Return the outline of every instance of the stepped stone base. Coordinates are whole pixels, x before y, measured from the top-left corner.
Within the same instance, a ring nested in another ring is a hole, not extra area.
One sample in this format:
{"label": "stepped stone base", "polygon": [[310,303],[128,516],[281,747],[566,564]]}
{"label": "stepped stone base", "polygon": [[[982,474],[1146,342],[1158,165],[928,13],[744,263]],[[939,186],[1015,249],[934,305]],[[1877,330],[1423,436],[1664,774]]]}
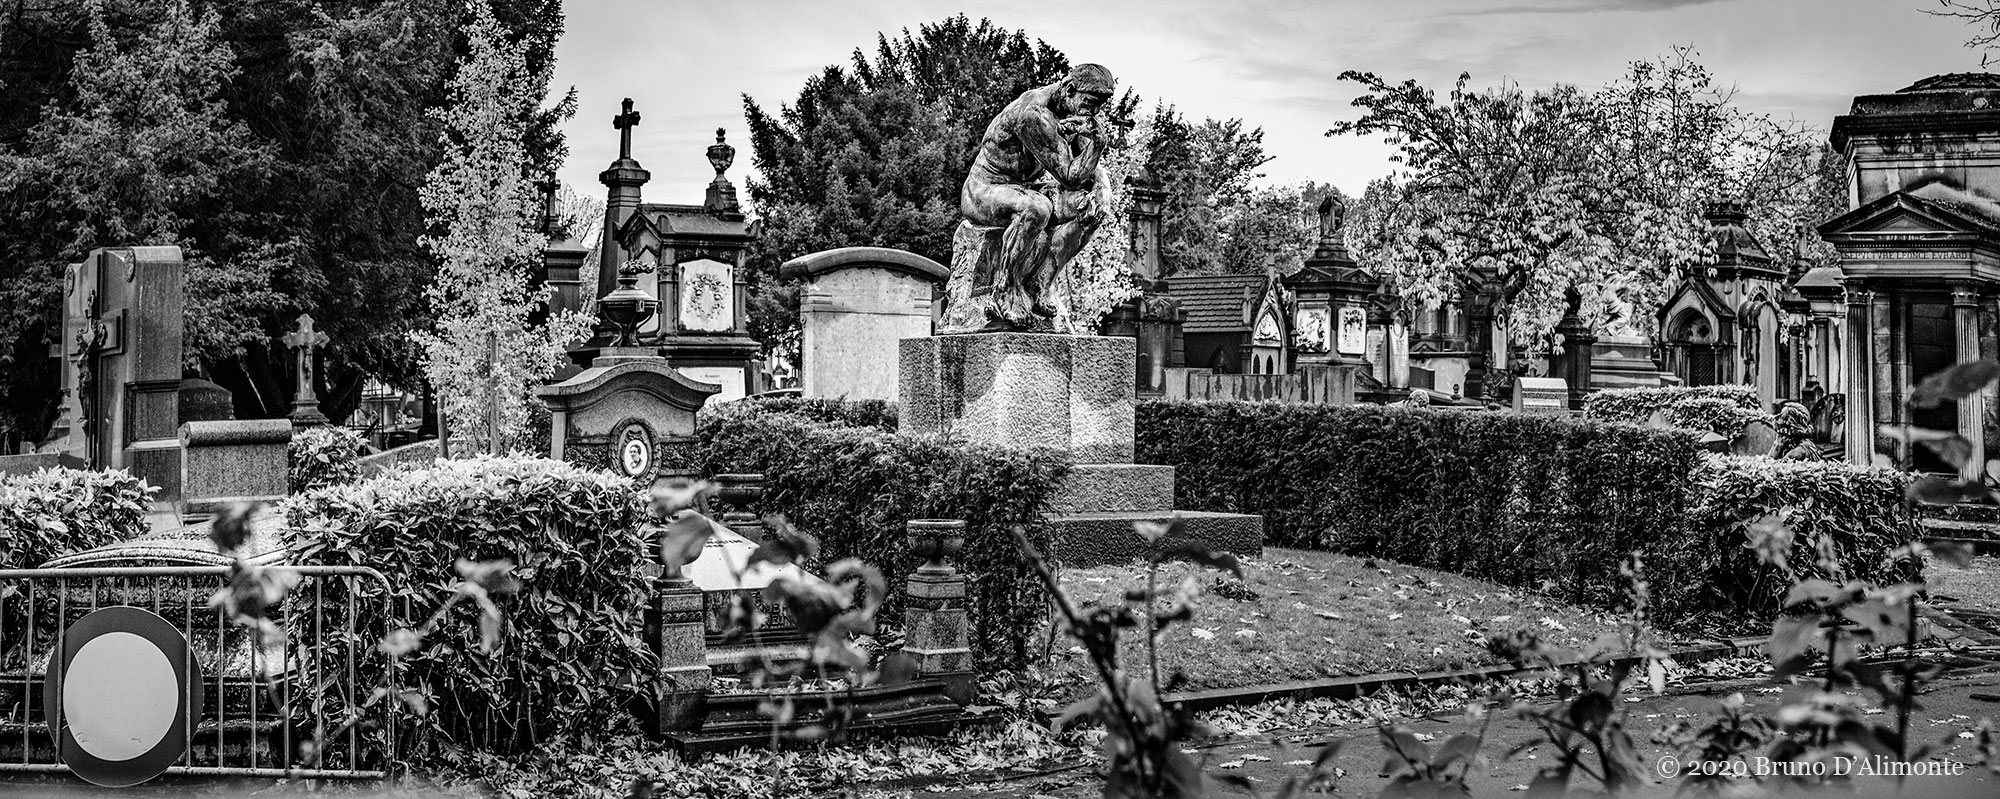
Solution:
{"label": "stepped stone base", "polygon": [[[1049,516],[1057,556],[1065,566],[1092,566],[1126,562],[1149,555],[1149,547],[1132,528],[1135,521],[1167,523],[1173,512],[1103,512]],[[1159,545],[1170,548],[1183,543],[1194,543],[1213,550],[1245,555],[1257,555],[1262,553],[1263,517],[1255,515],[1192,511],[1180,511],[1184,529],[1179,537],[1163,540]]]}
{"label": "stepped stone base", "polygon": [[1078,464],[1058,488],[1052,502],[1053,513],[1060,515],[1118,511],[1170,511],[1174,497],[1174,466],[1129,464]]}

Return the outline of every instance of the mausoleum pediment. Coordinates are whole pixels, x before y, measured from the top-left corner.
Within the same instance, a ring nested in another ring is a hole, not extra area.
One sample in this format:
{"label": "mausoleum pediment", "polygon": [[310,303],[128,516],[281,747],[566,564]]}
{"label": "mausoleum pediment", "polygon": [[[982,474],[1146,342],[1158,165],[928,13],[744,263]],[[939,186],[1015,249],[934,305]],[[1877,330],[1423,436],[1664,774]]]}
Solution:
{"label": "mausoleum pediment", "polygon": [[[1988,214],[2000,214],[2000,204],[1960,192],[1927,186],[1914,192],[1905,191],[1884,196],[1822,224],[1817,230],[1823,239],[1837,243],[1891,242],[1977,238],[2000,240],[2000,219]],[[1942,195],[1949,192],[1954,199],[1925,197],[1925,193]]]}

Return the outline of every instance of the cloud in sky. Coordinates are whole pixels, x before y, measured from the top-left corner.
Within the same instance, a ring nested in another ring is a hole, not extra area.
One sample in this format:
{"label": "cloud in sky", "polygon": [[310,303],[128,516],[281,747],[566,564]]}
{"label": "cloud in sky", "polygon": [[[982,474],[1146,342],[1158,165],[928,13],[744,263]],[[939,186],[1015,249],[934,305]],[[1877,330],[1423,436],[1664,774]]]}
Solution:
{"label": "cloud in sky", "polygon": [[1172,102],[1193,117],[1238,117],[1266,131],[1269,182],[1330,181],[1351,193],[1389,170],[1389,149],[1377,141],[1322,136],[1332,122],[1355,117],[1353,84],[1336,79],[1343,70],[1361,70],[1441,88],[1466,71],[1478,87],[1509,80],[1531,88],[1563,82],[1596,87],[1617,78],[1626,64],[1691,44],[1720,82],[1738,86],[1738,105],[1824,127],[1858,94],[1892,91],[1931,74],[1979,69],[1979,55],[1962,47],[1965,29],[1956,21],[1923,15],[1921,0],[1535,0],[1499,6],[1480,0],[1253,0],[1221,6],[1205,0],[977,3],[924,0],[740,0],[729,3],[587,0],[566,4],[569,28],[558,50],[555,90],[576,86],[582,112],[565,126],[572,154],[560,177],[584,191],[602,191],[595,177],[616,155],[617,135],[608,123],[622,97],[633,97],[645,118],[635,138],[635,155],[655,176],[644,192],[650,202],[698,202],[711,175],[702,152],[721,126],[740,149],[731,177],[742,187],[751,159],[743,133],[742,94],[771,109],[792,99],[807,77],[832,64],[846,64],[855,48],[872,50],[878,32],[900,32],[962,12],[1045,40],[1077,61],[1100,61],[1146,98]]}

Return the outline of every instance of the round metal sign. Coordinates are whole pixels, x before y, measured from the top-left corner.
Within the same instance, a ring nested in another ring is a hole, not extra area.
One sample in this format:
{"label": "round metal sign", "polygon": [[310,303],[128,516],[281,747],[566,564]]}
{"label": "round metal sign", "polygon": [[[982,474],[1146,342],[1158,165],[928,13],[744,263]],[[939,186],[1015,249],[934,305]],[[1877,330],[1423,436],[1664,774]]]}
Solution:
{"label": "round metal sign", "polygon": [[154,613],[137,607],[117,606],[93,611],[68,628],[49,666],[44,699],[52,737],[56,740],[59,757],[78,777],[101,787],[123,787],[140,784],[161,774],[186,752],[193,717],[202,705],[203,687],[198,667],[191,656],[188,641],[175,626]]}
{"label": "round metal sign", "polygon": [[628,420],[618,427],[611,440],[611,459],[616,470],[625,475],[641,482],[650,482],[656,473],[655,443],[652,430],[644,421]]}

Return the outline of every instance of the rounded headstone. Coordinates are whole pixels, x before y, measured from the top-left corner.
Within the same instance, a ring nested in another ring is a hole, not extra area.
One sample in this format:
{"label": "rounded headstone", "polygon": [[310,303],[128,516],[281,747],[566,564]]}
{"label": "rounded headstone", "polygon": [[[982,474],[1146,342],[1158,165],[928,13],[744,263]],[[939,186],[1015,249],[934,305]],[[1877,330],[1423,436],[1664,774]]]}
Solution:
{"label": "rounded headstone", "polygon": [[233,393],[222,386],[200,378],[190,377],[182,379],[179,391],[179,423],[234,420]]}

